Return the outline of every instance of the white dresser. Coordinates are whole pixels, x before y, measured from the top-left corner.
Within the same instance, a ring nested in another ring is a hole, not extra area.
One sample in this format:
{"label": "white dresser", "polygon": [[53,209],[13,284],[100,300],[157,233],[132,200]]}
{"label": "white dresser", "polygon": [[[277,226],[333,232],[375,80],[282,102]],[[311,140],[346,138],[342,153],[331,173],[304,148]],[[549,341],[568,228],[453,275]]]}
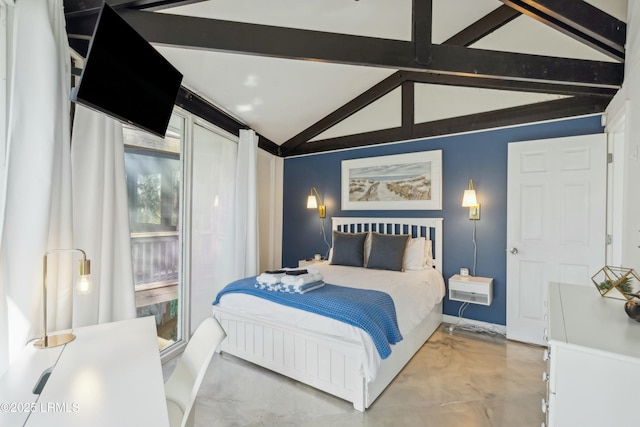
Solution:
{"label": "white dresser", "polygon": [[549,294],[548,349],[544,352],[548,361],[548,375],[542,375],[548,382],[547,398],[542,401],[543,411],[547,412],[546,427],[600,426],[633,427],[640,425],[640,413],[637,408],[640,400],[640,323],[629,318],[624,311],[624,301],[600,296],[595,287],[550,283]]}

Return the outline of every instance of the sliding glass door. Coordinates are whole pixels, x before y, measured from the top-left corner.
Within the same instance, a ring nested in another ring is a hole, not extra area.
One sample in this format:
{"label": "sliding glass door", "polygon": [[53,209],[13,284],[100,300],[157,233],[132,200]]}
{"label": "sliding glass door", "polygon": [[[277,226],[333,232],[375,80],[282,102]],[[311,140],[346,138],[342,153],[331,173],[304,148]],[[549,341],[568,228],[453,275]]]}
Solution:
{"label": "sliding glass door", "polygon": [[124,128],[125,152],[125,163],[131,233],[132,262],[135,279],[137,316],[155,316],[159,346],[167,358],[186,341],[186,336],[211,314],[211,304],[218,291],[233,279],[235,179],[238,138],[181,111],[173,115],[165,138],[159,138],[131,127]]}

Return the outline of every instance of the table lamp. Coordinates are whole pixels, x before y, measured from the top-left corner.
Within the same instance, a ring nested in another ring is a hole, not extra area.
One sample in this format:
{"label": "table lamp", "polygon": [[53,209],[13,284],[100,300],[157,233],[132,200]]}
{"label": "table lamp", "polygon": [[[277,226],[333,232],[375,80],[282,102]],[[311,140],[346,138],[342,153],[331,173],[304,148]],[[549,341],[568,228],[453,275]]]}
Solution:
{"label": "table lamp", "polygon": [[90,261],[86,257],[86,253],[81,249],[54,249],[45,253],[43,257],[43,314],[44,336],[33,344],[35,348],[47,348],[59,346],[67,343],[76,338],[72,333],[66,333],[48,336],[47,331],[47,256],[52,253],[65,252],[81,252],[82,258],[79,262],[79,277],[76,286],[76,290],[79,295],[85,295],[91,293],[92,289],[91,283],[88,277],[90,273]]}

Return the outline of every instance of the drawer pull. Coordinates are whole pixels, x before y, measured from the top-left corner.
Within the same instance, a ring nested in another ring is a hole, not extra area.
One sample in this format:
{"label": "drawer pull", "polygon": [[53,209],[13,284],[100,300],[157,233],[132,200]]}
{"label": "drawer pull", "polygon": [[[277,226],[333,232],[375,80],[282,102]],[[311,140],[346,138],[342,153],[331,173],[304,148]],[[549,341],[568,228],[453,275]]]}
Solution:
{"label": "drawer pull", "polygon": [[542,377],[542,381],[545,382],[549,380],[549,376],[548,373],[544,372],[543,371]]}
{"label": "drawer pull", "polygon": [[549,349],[545,349],[543,353],[543,361],[548,361],[550,358],[550,353]]}
{"label": "drawer pull", "polygon": [[543,398],[541,403],[541,409],[544,414],[546,414],[548,409],[548,405],[545,399]]}

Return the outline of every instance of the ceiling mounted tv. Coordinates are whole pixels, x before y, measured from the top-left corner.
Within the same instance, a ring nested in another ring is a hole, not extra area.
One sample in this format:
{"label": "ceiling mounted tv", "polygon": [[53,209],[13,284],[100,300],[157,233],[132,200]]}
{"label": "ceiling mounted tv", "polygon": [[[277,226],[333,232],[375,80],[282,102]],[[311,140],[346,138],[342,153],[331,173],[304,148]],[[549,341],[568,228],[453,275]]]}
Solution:
{"label": "ceiling mounted tv", "polygon": [[78,86],[74,88],[71,94],[72,101],[107,114],[118,120],[128,123],[164,138],[182,79],[182,74],[110,7],[105,3],[102,8],[90,43],[88,53]]}

